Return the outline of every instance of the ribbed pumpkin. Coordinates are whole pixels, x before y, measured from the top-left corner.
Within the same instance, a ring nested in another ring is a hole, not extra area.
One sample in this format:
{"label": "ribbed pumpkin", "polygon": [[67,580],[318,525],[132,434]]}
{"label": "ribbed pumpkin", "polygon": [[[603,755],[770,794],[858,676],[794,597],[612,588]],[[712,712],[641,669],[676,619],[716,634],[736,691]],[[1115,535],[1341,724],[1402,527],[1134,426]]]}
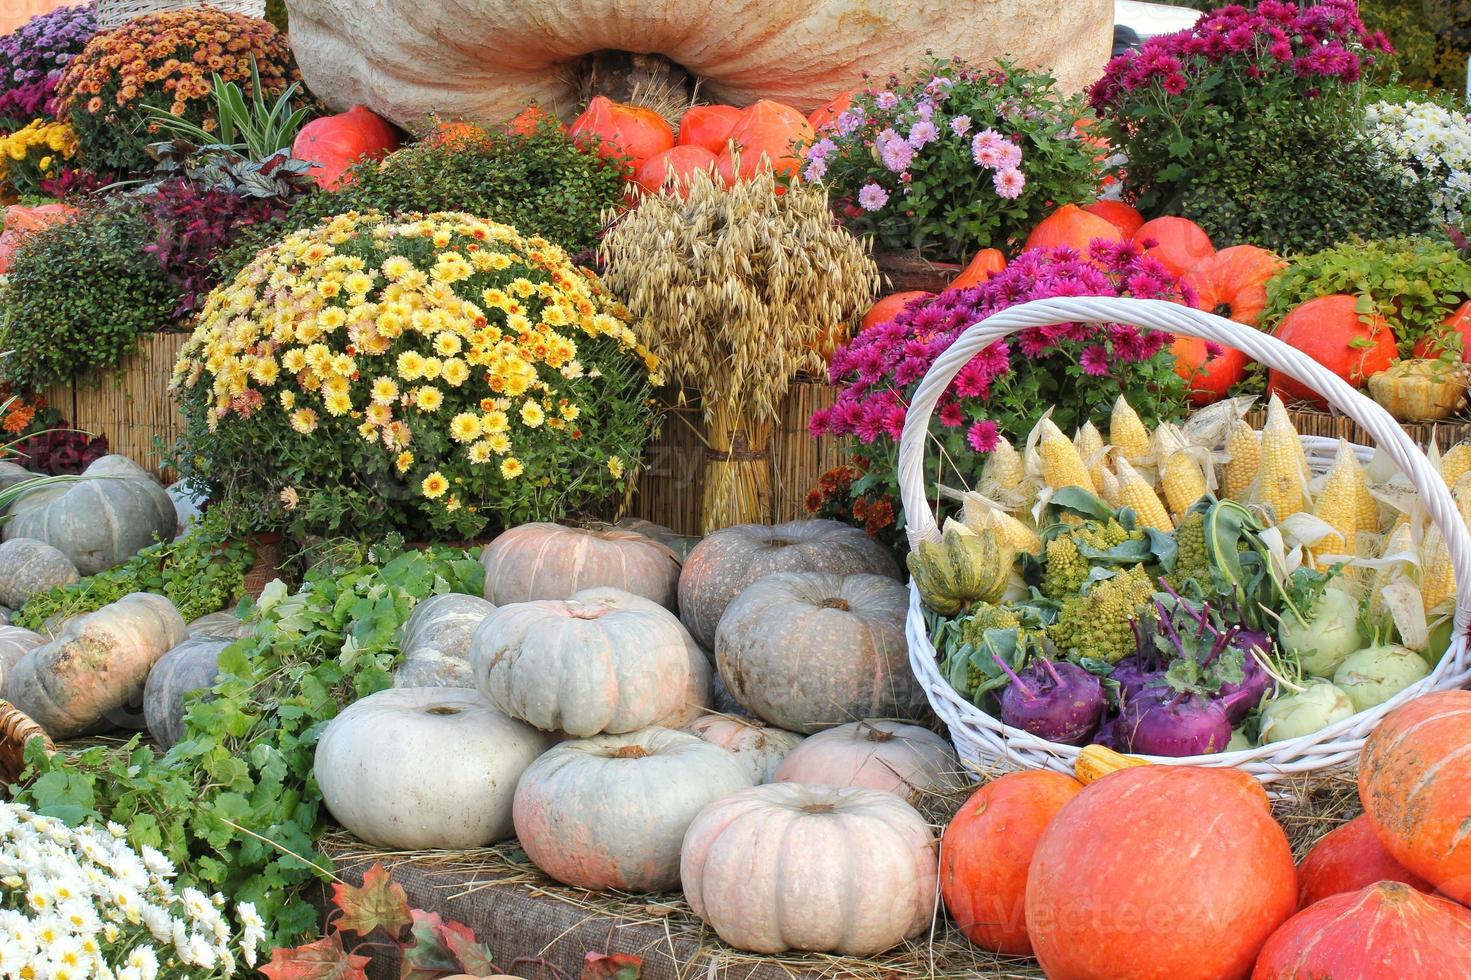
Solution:
{"label": "ribbed pumpkin", "polygon": [[362,161],[381,159],[399,146],[399,135],[391,124],[364,105],[355,105],[345,112],[312,120],[300,129],[292,145],[292,157],[314,164],[309,171],[321,188],[330,190],[338,186],[350,168]]}
{"label": "ribbed pumpkin", "polygon": [[25,538],[13,538],[0,544],[0,604],[13,608],[20,608],[34,595],[51,588],[76,582],[80,576],[75,566],[65,554],[44,542]]}
{"label": "ribbed pumpkin", "polygon": [[1105,0],[1092,0],[1060,6],[1028,0],[1000,0],[982,5],[894,0],[856,5],[849,0],[749,0],[716,9],[680,0],[472,0],[454,5],[385,0],[367,6],[346,0],[287,0],[292,47],[310,91],[334,109],[362,101],[410,129],[422,130],[431,115],[500,123],[531,102],[566,113],[583,98],[581,86],[601,63],[626,61],[629,53],[668,72],[619,77],[620,90],[669,77],[699,79],[700,96],[739,106],[770,98],[810,112],[841,91],[865,84],[864,72],[877,79],[922,62],[942,38],[946,53],[978,66],[1004,55],[1019,64],[1047,66],[1065,91],[1077,91],[1095,81],[1112,42],[1113,6]]}
{"label": "ribbed pumpkin", "polygon": [[1134,231],[1132,239],[1142,245],[1148,242],[1156,243],[1145,247],[1145,254],[1157,260],[1174,275],[1181,275],[1214,253],[1215,249],[1207,233],[1200,226],[1186,218],[1174,216],[1163,216],[1146,222]]}
{"label": "ribbed pumpkin", "polygon": [[765,575],[780,571],[816,571],[837,574],[874,573],[900,579],[900,572],[890,552],[856,527],[829,520],[802,520],[775,526],[737,525],[709,535],[687,557],[679,579],[678,604],[682,621],[701,645],[713,648],[716,628],[726,607],[744,588]]}
{"label": "ribbed pumpkin", "polygon": [[46,638],[40,634],[21,627],[3,624],[0,628],[0,686],[15,665],[30,651],[46,643]]}
{"label": "ribbed pumpkin", "polygon": [[640,166],[633,180],[645,191],[651,193],[665,192],[687,197],[689,180],[694,173],[702,171],[713,172],[716,167],[717,156],[700,146],[677,146],[652,156]]}
{"label": "ribbed pumpkin", "polygon": [[940,889],[946,908],[960,930],[977,946],[1007,955],[1026,956],[1033,951],[1025,926],[1025,901],[1028,870],[1039,839],[1061,808],[1082,790],[1082,783],[1059,773],[1041,770],[1005,774],[981,787],[965,803],[945,828],[940,851]]}
{"label": "ribbed pumpkin", "polygon": [[148,674],[144,689],[144,715],[147,729],[161,749],[167,750],[184,736],[187,694],[212,687],[217,681],[219,655],[233,640],[190,637],[161,657]]}
{"label": "ribbed pumpkin", "polygon": [[475,676],[469,660],[471,642],[478,627],[495,608],[493,604],[476,596],[448,593],[430,597],[420,602],[400,628],[399,643],[404,660],[394,673],[394,687],[440,687],[475,688]]}
{"label": "ribbed pumpkin", "polygon": [[893,794],[861,789],[774,783],[731,795],[708,806],[691,824],[684,841],[680,878],[690,908],[730,946],[758,953],[777,954],[791,950],[827,952],[850,956],[873,956],[929,928],[935,908],[936,871],[934,838],[923,816]]}
{"label": "ribbed pumpkin", "polygon": [[877,301],[863,317],[860,329],[867,329],[893,319],[912,302],[918,299],[932,297],[936,294],[924,291],[903,291],[886,296]]}
{"label": "ribbed pumpkin", "polygon": [[327,725],[316,748],[314,771],[325,804],[335,819],[357,837],[375,846],[404,849],[480,847],[512,836],[512,808],[517,783],[526,768],[548,748],[551,740],[543,733],[499,713],[475,691],[438,687],[386,689],[352,703]]}
{"label": "ribbed pumpkin", "polygon": [[542,872],[563,883],[592,890],[663,891],[679,884],[681,845],[691,822],[707,805],[753,785],[750,771],[732,754],[689,733],[654,727],[634,733],[565,742],[547,752],[525,771],[516,790],[514,808],[515,834],[526,853]]}
{"label": "ribbed pumpkin", "polygon": [[689,108],[680,119],[677,146],[693,146],[706,149],[715,157],[724,150],[731,130],[742,114],[742,109],[729,105],[697,105]]}
{"label": "ribbed pumpkin", "polygon": [[611,587],[648,598],[672,610],[675,606],[680,572],[680,561],[668,547],[635,532],[616,528],[594,530],[547,523],[533,523],[515,527],[500,535],[482,551],[481,562],[485,570],[484,597],[497,606],[539,599],[565,599],[587,588]]}
{"label": "ribbed pumpkin", "polygon": [[687,726],[687,730],[704,740],[730,751],[750,772],[754,784],[766,783],[773,779],[782,760],[804,740],[801,735],[768,726],[756,720],[724,714],[705,714]]}
{"label": "ribbed pumpkin", "polygon": [[745,589],[727,609],[720,622],[715,645],[716,665],[732,696],[759,718],[790,731],[809,733],[840,725],[853,718],[914,718],[922,711],[925,698],[908,666],[904,624],[909,595],[903,586],[884,576],[861,574],[844,576],[813,572],[782,572],[763,577]]}
{"label": "ribbed pumpkin", "polygon": [[1346,892],[1354,892],[1380,881],[1400,881],[1420,891],[1433,891],[1430,885],[1400,865],[1378,840],[1366,815],[1360,815],[1321,838],[1299,864],[1299,908],[1306,908],[1325,898]]}
{"label": "ribbed pumpkin", "polygon": [[664,525],[637,518],[623,518],[613,526],[618,529],[640,534],[668,547],[682,563],[701,539],[696,535],[681,534]]}
{"label": "ribbed pumpkin", "polygon": [[1106,219],[1090,213],[1072,204],[1066,204],[1056,210],[1041,221],[1028,236],[1023,249],[1068,247],[1078,251],[1084,258],[1088,257],[1091,243],[1096,240],[1115,242],[1124,241],[1125,237],[1118,227]]}
{"label": "ribbed pumpkin", "polygon": [[815,138],[813,130],[802,113],[789,106],[768,100],[761,100],[744,109],[727,136],[726,144],[717,158],[717,170],[728,186],[738,179],[748,179],[763,169],[770,169],[783,176],[796,177],[801,165],[801,156],[795,145],[811,146]]}
{"label": "ribbed pumpkin", "polygon": [[[1367,326],[1362,322],[1356,309],[1358,300],[1352,295],[1339,294],[1313,299],[1297,306],[1276,327],[1275,336],[1311,357],[1320,364],[1354,386],[1362,386],[1369,377],[1388,368],[1397,357],[1396,338],[1383,317],[1374,317]],[[1268,374],[1268,391],[1280,394],[1286,400],[1300,400],[1325,408],[1326,402],[1313,389],[1273,368]]]}
{"label": "ribbed pumpkin", "polygon": [[1297,884],[1290,846],[1258,783],[1241,772],[1200,767],[1144,765],[1117,770],[1087,786],[1058,813],[1041,837],[1028,870],[1026,928],[1038,960],[1051,980],[1246,980],[1265,940],[1296,910]]}
{"label": "ribbed pumpkin", "polygon": [[1411,700],[1391,712],[1370,735],[1361,754],[1358,778],[1359,796],[1378,840],[1400,864],[1458,902],[1471,902],[1471,838],[1464,831],[1471,813],[1471,761],[1466,747],[1471,744],[1471,692],[1459,690],[1432,693]]}
{"label": "ribbed pumpkin", "polygon": [[250,620],[242,620],[232,611],[223,611],[204,615],[186,625],[191,638],[220,639],[233,640],[251,634],[255,628]]}
{"label": "ribbed pumpkin", "polygon": [[1462,980],[1471,975],[1471,911],[1443,899],[1421,893],[1400,882],[1383,881],[1355,892],[1336,894],[1291,917],[1267,942],[1257,961],[1251,980]]}
{"label": "ribbed pumpkin", "polygon": [[624,158],[630,177],[649,159],[675,146],[673,130],[657,112],[643,107],[616,103],[602,95],[591,99],[586,109],[572,124],[569,131],[573,137],[593,145],[603,157]]}
{"label": "ribbed pumpkin", "polygon": [[978,251],[962,271],[948,284],[947,289],[958,289],[981,285],[1005,269],[1006,261],[1004,253],[994,248],[986,248]]}
{"label": "ribbed pumpkin", "polygon": [[60,740],[120,726],[141,727],[137,709],[149,671],[161,657],[188,638],[184,622],[168,598],[148,593],[134,593],[91,614],[72,620],[55,640],[27,652],[4,679],[4,698],[35,720],[54,739]]}
{"label": "ribbed pumpkin", "polygon": [[921,541],[907,556],[908,568],[924,602],[933,610],[947,616],[954,615],[976,602],[992,603],[1001,599],[1008,587],[1016,555],[992,534],[975,532],[957,522],[948,521],[940,540]]}
{"label": "ribbed pumpkin", "polygon": [[91,575],[121,563],[158,539],[171,541],[176,533],[177,513],[173,501],[161,485],[132,461],[120,455],[108,455],[93,462],[82,475],[95,478],[41,489],[24,495],[12,506],[12,517],[4,526],[3,539],[30,538],[50,544],[68,557],[82,576]]}
{"label": "ribbed pumpkin", "polygon": [[1192,287],[1197,295],[1196,307],[1253,327],[1259,326],[1267,300],[1266,283],[1288,264],[1273,252],[1253,245],[1235,245],[1204,257],[1183,274],[1183,281]]}
{"label": "ribbed pumpkin", "polygon": [[1083,210],[1102,218],[1115,225],[1126,239],[1132,237],[1137,229],[1144,224],[1144,218],[1136,208],[1122,201],[1110,200],[1100,200],[1084,206]]}
{"label": "ribbed pumpkin", "polygon": [[925,796],[942,790],[962,770],[950,743],[928,729],[895,721],[875,719],[846,724],[810,735],[788,754],[776,771],[774,781],[862,788],[890,792],[916,805]]}
{"label": "ribbed pumpkin", "polygon": [[672,613],[652,601],[614,588],[587,589],[566,600],[540,600],[501,606],[483,620],[472,639],[471,660],[478,688],[499,710],[542,729],[582,737],[605,733],[626,733],[667,721],[678,727],[688,723],[709,701],[709,674],[705,657]]}

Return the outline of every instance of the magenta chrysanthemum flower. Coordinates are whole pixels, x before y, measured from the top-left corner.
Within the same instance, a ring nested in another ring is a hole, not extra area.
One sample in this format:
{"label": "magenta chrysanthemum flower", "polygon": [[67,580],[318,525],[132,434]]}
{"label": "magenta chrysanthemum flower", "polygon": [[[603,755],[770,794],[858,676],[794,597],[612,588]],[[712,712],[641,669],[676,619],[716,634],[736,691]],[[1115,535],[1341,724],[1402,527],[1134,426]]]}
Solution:
{"label": "magenta chrysanthemum flower", "polygon": [[979,453],[988,453],[994,450],[998,444],[1000,435],[999,430],[995,422],[989,419],[983,419],[973,424],[967,434],[967,443],[971,449]]}
{"label": "magenta chrysanthemum flower", "polygon": [[884,166],[892,172],[898,173],[907,169],[913,159],[915,149],[902,136],[892,129],[884,129],[875,139],[875,147]]}
{"label": "magenta chrysanthemum flower", "polygon": [[1109,372],[1109,352],[1107,348],[1101,345],[1095,344],[1085,348],[1080,356],[1079,362],[1085,373],[1091,376],[1097,377],[1106,376]]}
{"label": "magenta chrysanthemum flower", "polygon": [[863,209],[871,212],[880,210],[886,205],[889,199],[889,192],[876,183],[869,183],[859,190],[858,202]]}
{"label": "magenta chrysanthemum flower", "polygon": [[941,425],[950,428],[960,427],[964,422],[964,415],[962,407],[958,401],[950,401],[940,408],[938,416]]}
{"label": "magenta chrysanthemum flower", "polygon": [[927,119],[921,119],[912,125],[907,136],[907,143],[916,151],[921,149],[926,145],[938,139],[939,135],[938,129],[933,122]]}

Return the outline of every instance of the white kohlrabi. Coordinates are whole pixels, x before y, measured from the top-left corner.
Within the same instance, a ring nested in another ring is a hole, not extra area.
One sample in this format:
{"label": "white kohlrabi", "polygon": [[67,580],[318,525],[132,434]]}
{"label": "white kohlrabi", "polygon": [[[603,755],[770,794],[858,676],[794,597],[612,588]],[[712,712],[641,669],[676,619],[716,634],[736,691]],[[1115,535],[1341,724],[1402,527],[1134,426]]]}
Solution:
{"label": "white kohlrabi", "polygon": [[1326,680],[1313,679],[1299,692],[1285,695],[1269,703],[1261,714],[1260,741],[1264,743],[1278,742],[1314,733],[1329,725],[1348,718],[1356,713],[1355,707],[1345,692]]}
{"label": "white kohlrabi", "polygon": [[1339,666],[1351,653],[1362,648],[1366,642],[1359,625],[1359,603],[1351,594],[1330,585],[1322,592],[1309,610],[1303,610],[1305,621],[1289,610],[1283,613],[1278,630],[1279,645],[1285,654],[1296,657],[1304,672],[1318,677],[1331,678]]}
{"label": "white kohlrabi", "polygon": [[1422,656],[1406,647],[1394,644],[1382,644],[1359,650],[1345,659],[1334,675],[1334,684],[1347,694],[1358,712],[1385,702],[1429,673],[1429,667]]}

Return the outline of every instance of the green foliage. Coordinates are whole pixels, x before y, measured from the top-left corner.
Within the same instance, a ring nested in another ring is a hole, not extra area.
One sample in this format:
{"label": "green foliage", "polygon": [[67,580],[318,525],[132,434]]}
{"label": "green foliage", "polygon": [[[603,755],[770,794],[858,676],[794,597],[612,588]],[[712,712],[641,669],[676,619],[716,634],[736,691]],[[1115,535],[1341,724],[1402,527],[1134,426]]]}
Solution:
{"label": "green foliage", "polygon": [[198,695],[189,702],[184,739],[162,757],[135,739],[121,750],[102,747],[47,758],[35,743],[28,755],[37,777],[17,794],[18,800],[74,824],[88,818],[116,821],[126,827],[131,844],[155,846],[182,869],[181,882],[255,903],[279,946],[316,933],[320,914],[301,889],[332,862],[315,848],[327,820],[312,773],[316,742],[326,723],[351,701],[387,687],[398,656],[397,630],[417,602],[436,593],[459,591],[480,595],[482,568],[462,552],[443,550],[398,552],[396,539],[371,550],[361,565],[343,570],[315,568],[297,593],[288,596],[281,587],[269,588],[259,604],[245,609],[256,633],[231,645],[220,656],[221,675],[208,699]]}
{"label": "green foliage", "polygon": [[150,546],[120,565],[73,583],[37,593],[12,616],[12,624],[39,631],[53,618],[60,620],[92,612],[133,593],[149,592],[167,596],[187,622],[231,606],[243,593],[244,575],[255,559],[251,549],[243,543],[229,540],[221,522],[209,514],[189,535],[174,541]]}
{"label": "green foliage", "polygon": [[1294,119],[1288,114],[1256,124],[1237,125],[1232,121],[1215,131],[1198,134],[1192,145],[1193,173],[1162,206],[1164,210],[1189,216],[1207,230],[1218,247],[1248,242],[1288,255],[1321,249],[1355,236],[1377,238],[1437,231],[1430,184],[1404,182],[1394,165],[1359,134],[1305,117]]}
{"label": "green foliage", "polygon": [[252,161],[264,161],[284,150],[289,150],[298,132],[312,111],[309,105],[295,105],[302,85],[294,81],[268,105],[256,63],[252,57],[250,96],[238,84],[224,80],[218,73],[212,76],[213,117],[218,126],[211,131],[188,119],[154,106],[143,105],[143,111],[155,123],[159,133],[170,138],[188,140],[199,146],[215,146],[242,154]]}
{"label": "green foliage", "polygon": [[489,134],[485,140],[458,140],[439,146],[428,140],[392,154],[382,166],[377,161],[358,165],[340,188],[300,200],[281,221],[256,227],[221,261],[224,282],[247,265],[258,250],[288,233],[313,226],[322,218],[350,211],[421,212],[459,211],[516,227],[525,236],[542,236],[574,254],[592,247],[602,227],[601,212],[623,203],[624,179],[621,170],[598,155],[594,149],[579,146],[553,124],[545,122],[530,134]]}
{"label": "green foliage", "polygon": [[40,390],[95,368],[112,368],[135,349],[138,335],[168,326],[182,294],[169,281],[159,262],[143,249],[156,235],[138,203],[117,201],[35,232],[15,255],[0,311],[0,350],[13,351],[0,365],[8,381],[19,390]]}
{"label": "green foliage", "polygon": [[1268,303],[1262,320],[1264,329],[1274,329],[1295,306],[1321,296],[1347,293],[1358,297],[1358,311],[1368,324],[1375,315],[1383,317],[1394,332],[1402,356],[1409,356],[1418,339],[1439,336],[1444,318],[1471,296],[1471,265],[1452,244],[1421,237],[1403,237],[1371,241],[1352,240],[1299,259],[1268,282]]}

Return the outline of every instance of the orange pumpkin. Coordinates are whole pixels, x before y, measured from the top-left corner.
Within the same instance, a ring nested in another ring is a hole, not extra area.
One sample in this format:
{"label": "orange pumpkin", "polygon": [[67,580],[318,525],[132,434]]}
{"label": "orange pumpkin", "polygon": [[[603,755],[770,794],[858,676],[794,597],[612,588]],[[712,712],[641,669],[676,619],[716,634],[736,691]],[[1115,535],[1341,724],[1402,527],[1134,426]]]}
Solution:
{"label": "orange pumpkin", "polygon": [[931,297],[936,294],[924,291],[903,291],[886,296],[877,301],[863,317],[860,329],[866,329],[892,319],[905,309],[909,303],[922,297]]}
{"label": "orange pumpkin", "polygon": [[1423,894],[1400,882],[1383,881],[1359,891],[1334,895],[1297,914],[1278,930],[1264,946],[1252,975],[1253,980],[1464,980],[1471,975],[1471,911],[1441,898]]}
{"label": "orange pumpkin", "polygon": [[471,123],[460,121],[442,122],[424,138],[424,143],[437,147],[473,145],[488,142],[490,136],[485,129]]}
{"label": "orange pumpkin", "polygon": [[556,116],[533,104],[527,106],[518,112],[507,125],[507,130],[511,133],[517,135],[528,135],[532,133],[542,124],[549,123],[556,126],[559,131],[563,128]]}
{"label": "orange pumpkin", "polygon": [[1149,765],[1120,769],[1087,786],[1060,811],[1042,835],[1030,865],[1026,899],[1026,927],[1037,958],[1051,980],[1246,980],[1264,942],[1297,908],[1297,883],[1291,850],[1283,830],[1273,819],[1260,786],[1244,774],[1216,768]]}
{"label": "orange pumpkin", "polygon": [[989,248],[978,251],[969,264],[948,285],[947,289],[960,289],[982,284],[1005,269],[1007,263],[1004,255],[999,249]]}
{"label": "orange pumpkin", "polygon": [[1384,848],[1375,835],[1367,816],[1361,815],[1329,833],[1317,842],[1299,865],[1299,907],[1306,908],[1329,896],[1356,891],[1380,881],[1399,881],[1421,891],[1432,891],[1428,884],[1398,863]]}
{"label": "orange pumpkin", "polygon": [[1465,747],[1471,744],[1471,692],[1456,690],[1428,694],[1411,700],[1390,713],[1369,736],[1361,756],[1357,786],[1366,814],[1380,843],[1405,868],[1429,882],[1447,896],[1463,903],[1471,901],[1471,838],[1465,831],[1471,812],[1471,762]]}
{"label": "orange pumpkin", "polygon": [[400,145],[399,134],[391,124],[364,106],[357,104],[346,112],[313,120],[301,128],[293,142],[292,157],[313,163],[309,171],[321,188],[330,190],[338,186],[349,169],[359,161],[381,159]]}
{"label": "orange pumpkin", "polygon": [[659,192],[671,178],[673,180],[668,190],[681,198],[688,194],[688,182],[692,174],[698,171],[714,171],[717,159],[714,153],[702,146],[684,145],[671,148],[651,157],[638,169],[634,181],[645,190],[651,193]]}
{"label": "orange pumpkin", "polygon": [[1471,364],[1471,299],[1446,316],[1442,324],[1442,330],[1438,336],[1426,336],[1417,341],[1413,352],[1415,358],[1438,358],[1442,352],[1438,339],[1455,332],[1461,336],[1462,360]]}
{"label": "orange pumpkin", "polygon": [[1189,384],[1189,399],[1192,404],[1201,406],[1213,403],[1226,396],[1230,388],[1244,379],[1249,359],[1242,351],[1216,344],[1221,353],[1212,357],[1205,341],[1197,338],[1177,335],[1171,347],[1175,373]]}
{"label": "orange pumpkin", "polygon": [[1072,204],[1067,204],[1059,208],[1039,223],[1032,231],[1025,242],[1024,249],[1067,247],[1073,248],[1086,257],[1091,243],[1099,238],[1112,243],[1126,240],[1124,234],[1111,222]]}
{"label": "orange pumpkin", "polygon": [[819,133],[836,122],[837,117],[849,109],[856,93],[852,91],[842,93],[836,98],[811,112],[807,118],[815,133]]}
{"label": "orange pumpkin", "polygon": [[650,109],[615,103],[603,96],[597,96],[590,101],[587,108],[573,123],[569,132],[575,137],[595,141],[599,153],[606,158],[627,158],[627,171],[631,177],[649,158],[674,146],[673,130],[659,114]]}
{"label": "orange pumpkin", "polygon": [[1028,956],[1033,951],[1025,925],[1025,900],[1028,871],[1037,842],[1060,809],[1084,788],[1077,780],[1055,772],[1040,770],[1006,774],[982,787],[968,799],[945,830],[941,846],[940,868],[941,892],[946,907],[959,928],[976,945],[1005,955]]}
{"label": "orange pumpkin", "polygon": [[[1368,377],[1388,368],[1398,356],[1394,334],[1382,317],[1376,317],[1366,326],[1356,311],[1357,301],[1354,296],[1339,294],[1317,298],[1299,305],[1286,316],[1276,330],[1276,337],[1306,354],[1354,386],[1362,386]],[[1269,372],[1268,390],[1293,399],[1325,407],[1327,403],[1311,388],[1274,369]]]}
{"label": "orange pumpkin", "polygon": [[1131,238],[1145,220],[1138,210],[1132,206],[1121,201],[1111,200],[1100,200],[1084,206],[1083,210],[1105,219],[1116,226],[1126,238]]}
{"label": "orange pumpkin", "polygon": [[[744,110],[728,135],[728,143],[719,155],[718,170],[728,186],[737,180],[751,177],[764,166],[773,169],[778,175],[795,176],[801,164],[799,153],[794,147],[795,142],[810,145],[814,139],[814,130],[803,115],[791,107],[763,99]],[[739,151],[739,173],[735,171],[733,148]]]}
{"label": "orange pumpkin", "polygon": [[725,149],[727,139],[732,129],[741,116],[742,110],[734,106],[724,105],[697,105],[688,109],[680,121],[678,137],[678,146],[701,146],[717,156]]}
{"label": "orange pumpkin", "polygon": [[1161,262],[1172,274],[1182,275],[1215,251],[1208,234],[1198,225],[1183,217],[1167,216],[1151,220],[1138,227],[1132,236],[1133,240],[1145,246],[1145,253]]}

